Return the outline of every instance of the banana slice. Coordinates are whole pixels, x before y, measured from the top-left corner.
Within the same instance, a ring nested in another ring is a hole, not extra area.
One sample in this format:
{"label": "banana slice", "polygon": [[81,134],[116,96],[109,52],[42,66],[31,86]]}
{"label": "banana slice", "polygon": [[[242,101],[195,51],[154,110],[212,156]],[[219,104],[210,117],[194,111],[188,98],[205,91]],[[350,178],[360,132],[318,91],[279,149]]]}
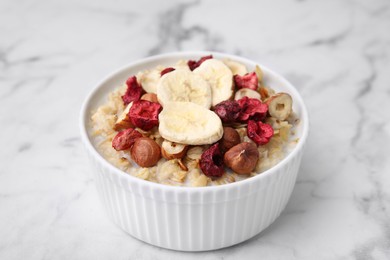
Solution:
{"label": "banana slice", "polygon": [[157,94],[159,102],[164,106],[166,103],[178,101],[185,102],[192,102],[197,104],[205,108],[210,108],[211,104],[211,89],[209,83],[199,76],[193,73],[190,70],[178,69],[166,74],[162,77],[158,83],[157,88]]}
{"label": "banana slice", "polygon": [[157,91],[157,89],[156,89],[158,81],[159,81],[161,76],[160,77],[161,70],[159,69],[154,69],[152,70],[147,70],[141,73],[137,74],[137,78],[143,89],[148,93],[156,93]]}
{"label": "banana slice", "polygon": [[189,71],[191,71],[187,63],[189,61],[185,60],[179,60],[173,67],[176,69],[183,69]]}
{"label": "banana slice", "polygon": [[242,76],[248,73],[246,66],[238,62],[227,59],[222,61],[226,64],[232,72],[233,75],[238,75]]}
{"label": "banana slice", "polygon": [[193,72],[199,75],[209,82],[211,87],[212,97],[212,105],[214,106],[222,101],[228,100],[232,97],[233,93],[233,75],[231,71],[222,61],[215,59],[210,59],[205,61],[197,68]]}
{"label": "banana slice", "polygon": [[159,132],[164,139],[177,143],[191,145],[198,145],[211,144],[219,140],[223,134],[223,129],[221,120],[214,112],[201,106],[191,102],[170,102],[165,104],[162,111],[159,115]]}

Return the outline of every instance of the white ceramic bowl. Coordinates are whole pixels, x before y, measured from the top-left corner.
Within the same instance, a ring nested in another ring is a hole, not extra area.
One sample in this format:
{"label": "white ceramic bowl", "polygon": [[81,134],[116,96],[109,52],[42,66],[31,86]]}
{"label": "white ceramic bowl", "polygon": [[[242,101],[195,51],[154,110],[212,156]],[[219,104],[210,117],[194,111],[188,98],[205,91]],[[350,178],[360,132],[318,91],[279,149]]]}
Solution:
{"label": "white ceramic bowl", "polygon": [[275,166],[259,175],[245,180],[219,186],[205,187],[177,187],[164,185],[142,180],[125,173],[112,165],[103,158],[95,148],[88,133],[88,123],[91,114],[91,110],[95,109],[107,99],[108,93],[118,86],[130,76],[141,70],[153,68],[159,65],[168,65],[176,63],[179,59],[198,59],[202,56],[211,54],[216,58],[229,58],[245,64],[250,70],[258,63],[235,56],[212,52],[178,52],[151,57],[130,64],[109,75],[94,88],[85,101],[82,108],[80,122],[82,139],[88,153],[95,167],[93,172],[98,193],[105,208],[113,222],[134,237],[151,244],[165,248],[186,251],[200,251],[211,250],[231,246],[251,238],[269,226],[280,214],[287,204],[294,186],[308,132],[308,114],[302,99],[294,87],[282,77],[264,66],[262,66],[267,84],[277,91],[283,91],[289,93],[293,99],[293,109],[299,115],[301,122],[297,129],[297,135],[301,138],[299,142],[290,154]]}

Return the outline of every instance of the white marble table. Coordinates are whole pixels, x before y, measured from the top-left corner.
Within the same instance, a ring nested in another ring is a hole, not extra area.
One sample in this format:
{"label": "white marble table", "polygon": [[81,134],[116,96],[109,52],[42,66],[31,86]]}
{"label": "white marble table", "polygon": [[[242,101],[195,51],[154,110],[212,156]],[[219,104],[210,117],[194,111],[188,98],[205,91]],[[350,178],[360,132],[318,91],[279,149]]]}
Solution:
{"label": "white marble table", "polygon": [[[1,0],[0,8],[0,259],[253,259],[390,259],[390,1],[384,1],[228,1],[95,1]],[[147,56],[177,50],[213,50],[242,55],[268,65],[285,75],[299,90],[305,99],[311,115],[311,133],[296,186],[286,210],[269,228],[249,241],[233,247],[212,252],[192,253],[177,252],[154,247],[134,239],[113,225],[105,215],[97,198],[87,159],[79,138],[78,117],[81,103],[96,82],[109,72],[133,60]]]}

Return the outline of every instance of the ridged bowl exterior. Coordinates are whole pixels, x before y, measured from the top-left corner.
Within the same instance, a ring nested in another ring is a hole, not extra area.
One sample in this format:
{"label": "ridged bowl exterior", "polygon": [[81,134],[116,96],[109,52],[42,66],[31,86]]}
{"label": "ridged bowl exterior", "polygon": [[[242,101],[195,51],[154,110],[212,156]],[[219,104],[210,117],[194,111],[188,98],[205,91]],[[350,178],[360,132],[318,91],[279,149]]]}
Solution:
{"label": "ridged bowl exterior", "polygon": [[[138,179],[122,172],[103,159],[92,146],[85,129],[89,106],[85,105],[81,121],[83,138],[90,158],[95,167],[93,173],[98,193],[103,204],[109,216],[115,224],[133,236],[148,243],[165,248],[184,251],[201,251],[217,249],[237,244],[254,236],[270,225],[280,214],[285,207],[293,190],[302,156],[305,141],[308,129],[308,123],[304,122],[300,143],[290,154],[275,167],[259,175],[246,180],[214,187],[203,187],[199,188],[185,187],[174,187],[153,183]],[[307,120],[307,114],[303,102],[300,107],[302,119]],[[196,52],[187,55],[199,57],[205,54]]]}

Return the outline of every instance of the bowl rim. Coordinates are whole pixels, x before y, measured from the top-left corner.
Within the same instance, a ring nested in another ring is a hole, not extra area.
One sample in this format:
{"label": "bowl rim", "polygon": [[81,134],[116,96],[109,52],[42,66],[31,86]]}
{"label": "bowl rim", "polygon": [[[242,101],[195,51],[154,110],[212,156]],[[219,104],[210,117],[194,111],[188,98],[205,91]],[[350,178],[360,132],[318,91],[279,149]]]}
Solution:
{"label": "bowl rim", "polygon": [[[110,170],[110,172],[116,175],[120,178],[124,178],[131,182],[134,182],[142,187],[152,189],[154,188],[166,191],[185,192],[195,193],[212,191],[232,189],[259,181],[276,172],[292,159],[302,149],[307,140],[309,129],[309,118],[306,106],[301,96],[297,90],[292,84],[279,74],[273,70],[262,64],[246,58],[226,53],[211,51],[178,51],[155,55],[140,59],[129,63],[110,73],[96,84],[84,100],[81,109],[79,117],[79,124],[82,142],[88,151],[102,164]],[[93,145],[89,137],[87,130],[87,123],[85,119],[89,118],[90,111],[87,110],[92,99],[101,87],[109,80],[131,67],[154,61],[155,60],[171,58],[183,59],[184,56],[193,56],[198,57],[205,56],[210,54],[218,58],[226,58],[231,60],[248,64],[258,64],[265,71],[278,79],[285,86],[287,86],[288,90],[294,93],[294,102],[298,102],[301,109],[300,123],[302,123],[302,133],[297,144],[290,153],[274,166],[258,175],[239,181],[216,186],[193,187],[189,186],[173,186],[144,180],[131,175],[121,170],[110,163],[101,155]]]}

